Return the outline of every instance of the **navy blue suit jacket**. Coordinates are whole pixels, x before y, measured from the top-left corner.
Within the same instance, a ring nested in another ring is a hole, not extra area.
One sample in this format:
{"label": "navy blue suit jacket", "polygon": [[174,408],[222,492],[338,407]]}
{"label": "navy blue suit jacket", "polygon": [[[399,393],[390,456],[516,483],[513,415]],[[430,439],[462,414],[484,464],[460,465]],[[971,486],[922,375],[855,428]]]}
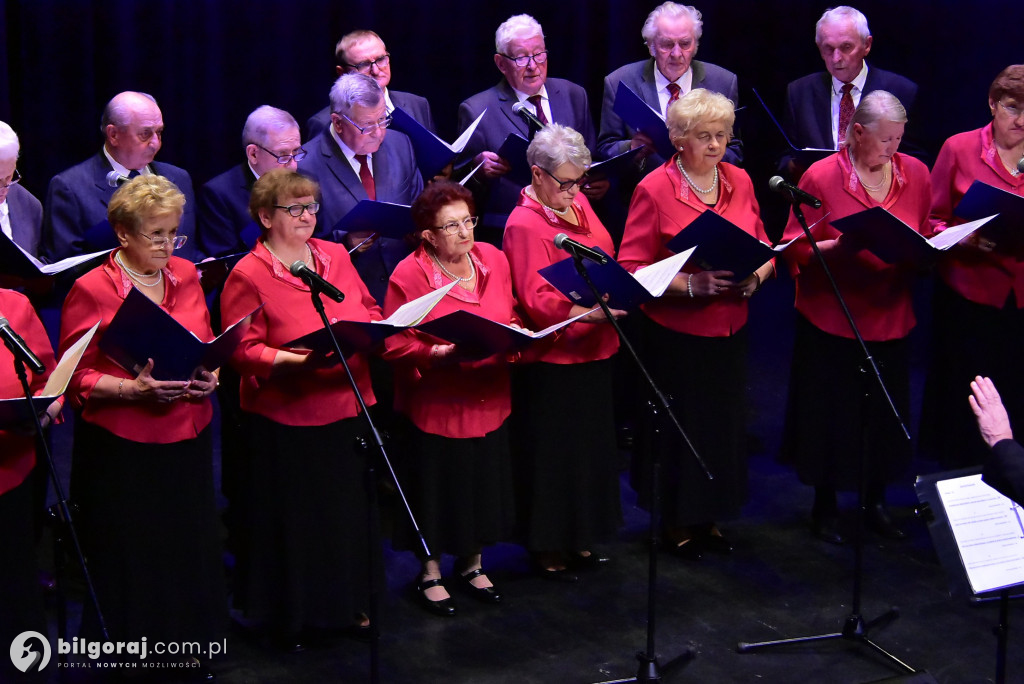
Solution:
{"label": "navy blue suit jacket", "polygon": [[[315,178],[320,184],[320,210],[317,216],[316,236],[340,242],[345,233],[333,231],[334,226],[360,201],[369,198],[358,176],[335,142],[328,129],[309,143],[309,155],[299,163],[299,170]],[[424,188],[422,178],[416,166],[412,146],[407,136],[395,131],[388,130],[378,151],[372,155],[373,176],[377,201],[410,205]],[[399,261],[412,251],[403,240],[381,237],[368,251],[352,254],[354,263],[364,282],[377,301],[382,304],[390,275]]]}
{"label": "navy blue suit jacket", "polygon": [[[787,89],[784,125],[791,142],[798,148],[834,149],[835,145],[832,135],[831,108],[832,80],[827,70],[805,76],[788,84]],[[915,83],[904,77],[869,65],[862,96],[875,90],[885,90],[896,96],[908,112],[908,129],[914,124],[913,111],[918,89]],[[905,135],[899,150],[916,157],[927,163],[922,146]]]}
{"label": "navy blue suit jacket", "polygon": [[8,205],[10,223],[14,242],[27,252],[38,258],[39,252],[43,215],[42,206],[39,200],[18,183],[9,187],[6,200]]}
{"label": "navy blue suit jacket", "polygon": [[[111,230],[109,243],[87,244],[86,232],[107,218],[107,205],[116,188],[110,186],[106,177],[112,168],[101,150],[97,155],[54,176],[48,186],[42,246],[42,258],[51,263],[67,257],[114,247],[117,243]],[[195,243],[196,204],[191,180],[186,170],[161,162],[154,162],[149,166],[154,173],[164,176],[174,183],[187,198],[178,234],[188,236],[189,241],[174,255],[196,261],[200,254]]]}
{"label": "navy blue suit jacket", "polygon": [[[432,116],[429,103],[424,97],[410,93],[388,89],[388,93],[393,104],[404,111],[430,131],[436,134],[436,130]],[[328,127],[331,121],[331,115],[330,105],[309,118],[306,125],[306,140],[311,141]]]}
{"label": "navy blue suit jacket", "polygon": [[[472,168],[468,163],[481,151],[497,152],[510,133],[515,133],[527,139],[531,137],[527,126],[520,116],[512,112],[512,106],[518,102],[515,92],[503,78],[496,86],[472,96],[461,103],[458,115],[458,127],[461,134],[486,108],[488,112],[480,122],[459,160],[467,172]],[[545,84],[553,122],[571,127],[582,135],[588,148],[594,154],[596,141],[595,130],[586,92],[582,87],[564,79],[548,78]],[[483,207],[478,207],[478,213],[496,215],[491,220],[504,226],[504,221],[496,217],[507,217],[518,201],[522,186],[504,176],[483,182],[486,192]]]}
{"label": "navy blue suit jacket", "polygon": [[[603,160],[629,150],[629,142],[635,132],[614,111],[615,99],[620,81],[624,83],[656,111],[661,111],[655,80],[656,62],[653,58],[625,65],[605,77],[597,155]],[[714,64],[693,60],[690,67],[693,72],[692,89],[703,88],[724,95],[738,106],[738,80],[735,74]],[[724,161],[738,165],[742,163],[742,142],[734,136],[724,157]],[[645,160],[644,168],[649,171],[662,165],[666,160],[655,152]]]}
{"label": "navy blue suit jacket", "polygon": [[252,187],[256,179],[247,162],[243,162],[210,180],[199,189],[198,196],[198,221],[196,229],[196,237],[199,248],[204,255],[218,257],[248,251],[249,247],[242,239],[242,230],[254,222],[247,209]]}

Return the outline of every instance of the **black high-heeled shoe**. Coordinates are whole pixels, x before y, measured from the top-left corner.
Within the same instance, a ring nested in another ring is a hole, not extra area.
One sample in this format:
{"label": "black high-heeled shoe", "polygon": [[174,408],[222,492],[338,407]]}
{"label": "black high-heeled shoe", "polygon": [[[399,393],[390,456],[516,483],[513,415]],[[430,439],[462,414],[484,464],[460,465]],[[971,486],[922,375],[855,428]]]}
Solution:
{"label": "black high-heeled shoe", "polygon": [[471,582],[474,578],[482,576],[485,574],[480,567],[474,570],[465,574],[457,573],[461,586],[465,590],[475,599],[483,603],[490,604],[500,604],[504,598],[495,586],[483,587],[476,586]]}
{"label": "black high-heeled shoe", "polygon": [[416,593],[419,604],[427,611],[435,615],[443,617],[451,617],[455,615],[457,611],[451,597],[439,600],[433,600],[428,598],[425,593],[427,589],[438,586],[443,586],[442,580],[438,579],[431,579],[429,580],[422,580],[415,585]]}

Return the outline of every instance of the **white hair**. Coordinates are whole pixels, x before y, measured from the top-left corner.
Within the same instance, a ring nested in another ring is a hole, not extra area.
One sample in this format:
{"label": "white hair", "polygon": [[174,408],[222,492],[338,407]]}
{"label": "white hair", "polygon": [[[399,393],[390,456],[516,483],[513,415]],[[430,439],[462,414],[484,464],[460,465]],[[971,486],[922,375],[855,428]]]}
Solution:
{"label": "white hair", "polygon": [[353,106],[376,107],[383,101],[384,97],[383,91],[375,79],[365,74],[357,73],[347,73],[340,76],[331,88],[330,95],[331,112],[348,116]]}
{"label": "white hair", "polygon": [[693,6],[684,5],[669,1],[658,6],[649,14],[642,28],[642,36],[647,46],[652,46],[658,35],[658,28],[657,23],[659,19],[664,18],[674,19],[684,15],[692,21],[694,39],[699,42],[702,35],[702,14]]}
{"label": "white hair", "polygon": [[885,121],[896,123],[906,123],[908,119],[905,108],[897,97],[888,91],[880,90],[875,90],[863,96],[857,108],[852,116],[846,136],[846,144],[849,145],[853,139],[853,128],[856,123],[864,127],[872,127],[880,122]]}
{"label": "white hair", "polygon": [[584,169],[588,169],[592,162],[592,157],[581,134],[572,128],[556,123],[552,123],[545,126],[535,134],[527,150],[527,161],[532,166],[537,166],[550,172],[567,162]]}
{"label": "white hair", "polygon": [[290,129],[298,129],[298,124],[292,115],[284,110],[267,105],[261,105],[248,116],[243,129],[242,140],[243,147],[253,144],[268,146],[268,138],[271,131],[284,131]]}
{"label": "white hair", "polygon": [[852,22],[858,34],[864,43],[871,36],[866,16],[857,9],[847,6],[840,6],[835,8],[831,8],[825,11],[817,22],[815,32],[815,41],[819,46],[821,43],[821,31],[824,25],[830,23],[846,21]]}
{"label": "white hair", "polygon": [[16,133],[6,122],[0,121],[0,159],[5,160],[17,160],[20,152],[20,144],[19,139]]}
{"label": "white hair", "polygon": [[532,16],[525,14],[512,16],[499,26],[495,34],[495,47],[498,54],[507,55],[510,43],[516,39],[524,39],[536,36],[544,37],[542,27]]}

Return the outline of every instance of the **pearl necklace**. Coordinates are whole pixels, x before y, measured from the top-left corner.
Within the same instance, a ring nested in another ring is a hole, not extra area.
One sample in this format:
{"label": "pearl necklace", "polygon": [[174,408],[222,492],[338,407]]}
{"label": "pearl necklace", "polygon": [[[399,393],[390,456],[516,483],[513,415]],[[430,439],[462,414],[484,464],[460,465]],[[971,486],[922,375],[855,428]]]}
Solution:
{"label": "pearl necklace", "polygon": [[[303,262],[312,269],[312,255],[311,250],[308,244],[305,244],[307,255],[303,258]],[[267,242],[263,242],[264,246],[272,256],[273,256],[284,265],[285,265],[284,261],[271,248]]]}
{"label": "pearl necklace", "polygon": [[549,206],[540,200],[532,186],[527,191],[529,195],[545,208],[560,216],[566,216],[571,208],[571,205],[560,210]]}
{"label": "pearl necklace", "polygon": [[710,188],[704,189],[696,185],[686,171],[679,157],[676,157],[676,163],[678,168],[692,189],[701,194],[708,194],[712,193],[717,189],[719,180],[719,173],[717,163],[714,168],[714,174],[712,183]]}
{"label": "pearl necklace", "polygon": [[440,261],[436,254],[432,252],[431,256],[434,261],[446,275],[457,283],[468,282],[475,278],[475,268],[472,260],[467,253],[466,256],[470,269],[470,275],[465,277],[456,276],[446,269],[444,265]]}
{"label": "pearl necklace", "polygon": [[869,185],[861,175],[855,164],[854,156],[851,149],[850,154],[850,158],[852,167],[861,185],[870,192],[876,192],[880,190],[888,183],[889,177],[889,169],[891,165],[891,161],[886,163],[883,167],[881,180],[876,185]]}
{"label": "pearl necklace", "polygon": [[[132,280],[145,287],[157,287],[162,283],[163,279],[162,270],[158,269],[156,273],[150,274],[143,274],[133,270],[126,265],[121,257],[121,253],[119,252],[115,255],[115,259],[121,267],[129,276]],[[142,282],[141,278],[153,278],[157,278],[156,282],[150,283]]]}

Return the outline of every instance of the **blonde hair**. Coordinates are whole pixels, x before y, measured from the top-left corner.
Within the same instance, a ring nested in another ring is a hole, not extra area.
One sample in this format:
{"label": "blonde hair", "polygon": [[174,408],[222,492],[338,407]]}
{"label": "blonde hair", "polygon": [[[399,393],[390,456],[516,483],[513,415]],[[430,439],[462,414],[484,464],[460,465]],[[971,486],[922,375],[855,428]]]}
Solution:
{"label": "blonde hair", "polygon": [[119,226],[136,233],[147,220],[157,216],[174,214],[179,217],[183,214],[186,198],[174,183],[160,175],[140,175],[121,186],[113,195],[108,206],[107,216],[110,223],[115,228]]}
{"label": "blonde hair", "polygon": [[272,211],[282,198],[291,197],[317,196],[319,192],[319,185],[315,180],[296,171],[285,168],[275,168],[260,176],[253,186],[248,207],[251,216],[262,227],[259,214],[260,210]]}
{"label": "blonde hair", "polygon": [[731,140],[735,115],[735,109],[731,100],[723,95],[701,88],[692,90],[672,104],[668,110],[666,120],[670,138],[674,145],[700,122],[723,121],[726,125],[728,135]]}

